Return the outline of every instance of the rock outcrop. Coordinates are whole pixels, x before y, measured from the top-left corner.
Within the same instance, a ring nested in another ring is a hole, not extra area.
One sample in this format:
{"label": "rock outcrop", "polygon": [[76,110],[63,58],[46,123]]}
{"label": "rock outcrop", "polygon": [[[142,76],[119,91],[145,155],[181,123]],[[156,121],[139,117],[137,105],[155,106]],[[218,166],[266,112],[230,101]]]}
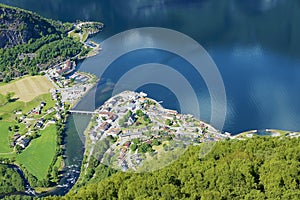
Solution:
{"label": "rock outcrop", "polygon": [[27,43],[31,38],[34,39],[42,37],[44,35],[51,34],[57,32],[56,28],[47,20],[34,13],[22,10],[23,9],[14,8],[0,4],[0,48],[7,48],[15,46],[20,44]]}

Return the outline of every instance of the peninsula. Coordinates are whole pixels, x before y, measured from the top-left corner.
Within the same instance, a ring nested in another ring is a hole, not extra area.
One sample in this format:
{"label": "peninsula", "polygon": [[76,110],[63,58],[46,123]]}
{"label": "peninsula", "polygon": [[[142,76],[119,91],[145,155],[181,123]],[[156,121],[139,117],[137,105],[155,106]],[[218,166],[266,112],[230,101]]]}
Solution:
{"label": "peninsula", "polygon": [[[147,97],[147,94],[130,91],[124,91],[106,101],[100,108],[96,110],[86,131],[87,142],[86,146],[89,157],[88,164],[91,155],[95,156],[100,162],[122,171],[138,171],[148,169],[152,170],[164,166],[169,158],[177,159],[184,151],[187,147],[205,143],[221,141],[232,139],[243,140],[251,138],[255,136],[292,137],[299,137],[300,133],[296,132],[273,130],[271,129],[250,131],[232,136],[229,132],[222,133],[210,125],[195,118],[189,114],[179,114],[177,111],[163,108],[158,102],[153,99]],[[144,166],[145,162],[147,166]],[[106,146],[106,148],[101,147]]]}
{"label": "peninsula", "polygon": [[[117,169],[125,171],[129,170],[138,171],[145,168],[144,163],[153,169],[161,167],[165,164],[171,155],[176,158],[181,155],[188,146],[206,142],[218,141],[231,138],[230,134],[223,134],[210,125],[194,118],[191,114],[179,114],[177,111],[163,108],[158,102],[150,98],[144,93],[138,93],[130,91],[124,91],[108,100],[96,111],[86,132],[89,155],[95,155],[100,161]],[[104,143],[109,143],[107,149],[99,148]],[[151,160],[155,161],[160,160],[154,164]]]}

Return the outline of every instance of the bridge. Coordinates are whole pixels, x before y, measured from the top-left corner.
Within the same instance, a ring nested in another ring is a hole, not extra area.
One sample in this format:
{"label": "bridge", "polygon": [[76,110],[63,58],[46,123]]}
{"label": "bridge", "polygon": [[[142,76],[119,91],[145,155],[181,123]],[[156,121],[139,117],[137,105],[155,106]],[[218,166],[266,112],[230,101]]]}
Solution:
{"label": "bridge", "polygon": [[70,113],[75,114],[89,114],[87,115],[97,114],[97,112],[89,111],[75,110],[69,110]]}

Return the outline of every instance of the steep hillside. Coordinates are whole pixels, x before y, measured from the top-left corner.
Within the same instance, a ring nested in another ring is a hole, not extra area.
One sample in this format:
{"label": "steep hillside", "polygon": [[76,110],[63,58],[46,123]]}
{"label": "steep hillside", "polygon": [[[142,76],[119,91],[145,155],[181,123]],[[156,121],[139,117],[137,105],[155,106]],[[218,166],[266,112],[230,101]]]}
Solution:
{"label": "steep hillside", "polygon": [[7,48],[26,43],[31,39],[36,39],[46,35],[56,33],[58,32],[54,26],[47,20],[34,13],[20,9],[11,7],[1,4],[0,5],[0,48]]}
{"label": "steep hillside", "polygon": [[126,173],[120,172],[110,175],[115,172],[109,171],[107,167],[100,166],[95,169],[96,174],[86,186],[82,186],[76,190],[75,188],[65,197],[49,197],[45,199],[224,199],[300,199],[299,163],[300,157],[299,150],[300,140],[286,138],[282,139],[269,137],[257,137],[247,140],[234,140],[217,142],[211,152],[204,157],[201,157],[201,151],[205,150],[205,146],[195,146],[188,149],[181,158],[174,162],[170,165],[157,171],[145,173]]}

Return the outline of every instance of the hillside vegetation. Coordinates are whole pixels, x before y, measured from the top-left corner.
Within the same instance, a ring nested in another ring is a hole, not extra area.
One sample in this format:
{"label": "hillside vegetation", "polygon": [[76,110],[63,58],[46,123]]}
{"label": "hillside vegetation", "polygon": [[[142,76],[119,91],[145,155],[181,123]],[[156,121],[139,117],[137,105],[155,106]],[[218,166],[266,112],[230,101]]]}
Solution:
{"label": "hillside vegetation", "polygon": [[[216,143],[213,150],[206,156],[202,159],[200,156],[202,146],[192,147],[178,160],[173,163],[169,166],[157,171],[146,173],[125,173],[119,172],[107,178],[102,178],[109,175],[106,168],[100,167],[103,173],[99,172],[86,186],[82,187],[76,192],[72,191],[62,199],[173,199],[281,199],[300,199],[300,139],[282,139],[267,137],[262,137],[242,141],[234,140],[220,142]],[[62,197],[51,197],[55,199],[59,199]]]}

